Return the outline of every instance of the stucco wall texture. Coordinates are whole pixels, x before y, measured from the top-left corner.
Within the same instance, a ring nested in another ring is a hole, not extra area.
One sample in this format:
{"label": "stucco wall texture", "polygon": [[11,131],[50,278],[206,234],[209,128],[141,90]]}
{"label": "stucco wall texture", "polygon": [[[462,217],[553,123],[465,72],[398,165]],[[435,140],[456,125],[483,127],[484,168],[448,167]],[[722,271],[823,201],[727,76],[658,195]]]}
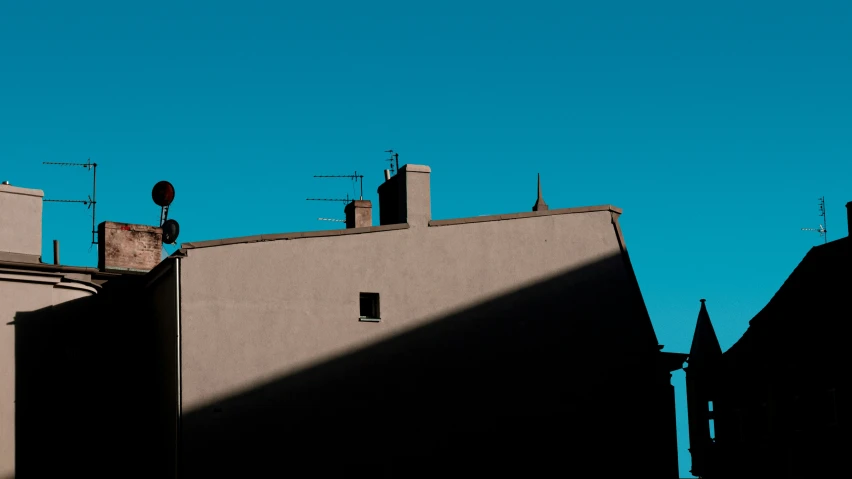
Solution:
{"label": "stucco wall texture", "polygon": [[[373,233],[240,244],[188,250],[181,273],[182,408],[191,409],[405,331],[457,311],[622,252],[609,210],[585,213],[544,215],[535,217],[444,226],[417,227]],[[371,323],[359,322],[359,296],[361,292],[380,293],[381,322]],[[639,343],[657,345],[648,315],[636,318],[631,329],[616,334],[635,335]]]}
{"label": "stucco wall texture", "polygon": [[[658,477],[677,477],[673,397],[668,374],[616,221],[622,211],[612,206],[563,209],[452,220],[431,221],[430,167],[407,164],[378,188],[381,226],[319,232],[267,235],[183,244],[179,267],[180,464],[191,477],[226,477],[285,466],[293,474],[358,477],[475,477],[506,473],[536,477],[553,468],[598,469],[610,453],[612,438],[642,433],[644,441],[620,452],[630,470]],[[379,322],[361,321],[360,293],[379,294]],[[573,446],[564,438],[554,442],[550,436],[568,431],[576,437]]]}
{"label": "stucco wall texture", "polygon": [[41,256],[42,228],[42,205],[44,193],[40,190],[22,188],[9,185],[0,185],[0,239],[0,252],[7,252],[37,256]]}
{"label": "stucco wall texture", "polygon": [[32,311],[97,293],[95,286],[84,281],[63,281],[63,274],[38,273],[5,269],[0,264],[0,477],[15,477],[15,450],[16,364],[15,320],[18,313]]}

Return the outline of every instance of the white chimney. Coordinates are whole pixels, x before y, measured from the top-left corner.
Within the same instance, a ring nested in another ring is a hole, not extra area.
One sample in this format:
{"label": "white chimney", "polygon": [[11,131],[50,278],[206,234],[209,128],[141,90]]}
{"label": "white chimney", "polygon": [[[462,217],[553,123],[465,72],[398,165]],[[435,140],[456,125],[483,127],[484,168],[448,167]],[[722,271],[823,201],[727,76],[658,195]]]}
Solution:
{"label": "white chimney", "polygon": [[43,191],[34,189],[28,189],[12,186],[5,181],[0,186],[0,241],[0,255],[12,261],[31,262],[39,262],[41,257]]}

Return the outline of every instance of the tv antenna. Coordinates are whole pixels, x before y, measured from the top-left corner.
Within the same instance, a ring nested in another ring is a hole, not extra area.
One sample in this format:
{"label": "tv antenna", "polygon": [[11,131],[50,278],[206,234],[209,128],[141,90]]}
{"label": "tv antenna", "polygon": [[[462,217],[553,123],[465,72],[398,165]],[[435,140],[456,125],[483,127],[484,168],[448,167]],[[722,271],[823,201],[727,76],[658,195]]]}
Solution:
{"label": "tv antenna", "polygon": [[815,231],[819,232],[820,236],[824,238],[824,243],[827,243],[827,227],[825,202],[824,196],[819,198],[819,206],[820,212],[819,216],[823,217],[823,222],[819,226],[819,228],[802,228],[803,231]]}
{"label": "tv antenna", "polygon": [[[351,175],[314,175],[314,178],[348,178],[352,180],[356,183],[360,183],[360,194],[359,199],[363,200],[363,175],[358,175],[357,170]],[[350,201],[347,193],[347,204],[349,200]],[[313,200],[309,198],[308,200]],[[335,201],[334,199],[330,201]]]}
{"label": "tv antenna", "polygon": [[334,201],[348,203],[354,200],[354,198],[349,198],[348,194],[347,192],[346,198],[308,198],[305,200],[310,201]]}
{"label": "tv antenna", "polygon": [[390,172],[392,176],[394,173],[394,164],[397,172],[399,169],[398,160],[399,154],[394,152],[391,148],[390,150],[385,150],[385,152],[390,154],[390,158],[386,159],[390,164]]}
{"label": "tv antenna", "polygon": [[[307,201],[322,201],[343,202],[347,204],[354,200],[349,198],[349,197],[347,192],[346,198],[307,198]],[[335,219],[331,218],[324,218],[320,217],[316,219],[320,221],[342,222],[346,223],[346,220]]]}
{"label": "tv antenna", "polygon": [[96,218],[96,171],[97,163],[92,163],[90,157],[86,163],[47,162],[43,162],[43,164],[50,165],[83,167],[93,172],[93,187],[92,194],[85,200],[67,200],[45,199],[42,201],[47,202],[72,203],[81,203],[92,209],[92,245],[98,244],[96,240],[97,239]]}

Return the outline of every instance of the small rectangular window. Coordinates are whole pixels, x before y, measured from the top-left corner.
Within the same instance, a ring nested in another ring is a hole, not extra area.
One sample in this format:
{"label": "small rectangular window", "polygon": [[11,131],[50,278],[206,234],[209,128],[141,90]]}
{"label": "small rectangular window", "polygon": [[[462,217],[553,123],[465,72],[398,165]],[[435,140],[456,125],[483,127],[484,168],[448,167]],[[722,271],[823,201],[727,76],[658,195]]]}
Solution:
{"label": "small rectangular window", "polygon": [[715,442],[716,438],[715,426],[715,422],[714,419],[710,419],[709,422],[710,438],[712,442]]}
{"label": "small rectangular window", "polygon": [[360,315],[359,319],[362,321],[376,322],[380,320],[379,295],[378,293],[362,293],[360,295]]}

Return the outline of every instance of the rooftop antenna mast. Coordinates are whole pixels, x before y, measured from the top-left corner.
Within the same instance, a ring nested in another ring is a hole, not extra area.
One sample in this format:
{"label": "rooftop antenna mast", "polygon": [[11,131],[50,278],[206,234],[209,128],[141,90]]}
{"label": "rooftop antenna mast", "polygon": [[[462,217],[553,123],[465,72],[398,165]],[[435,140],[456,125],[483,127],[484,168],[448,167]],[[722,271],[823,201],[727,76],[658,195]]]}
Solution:
{"label": "rooftop antenna mast", "polygon": [[346,198],[308,198],[305,200],[310,201],[334,201],[348,203],[354,200],[354,198],[349,198],[348,194],[347,193]]}
{"label": "rooftop antenna mast", "polygon": [[93,185],[92,194],[88,196],[87,200],[67,200],[45,199],[42,201],[47,202],[74,203],[81,203],[92,209],[92,240],[91,244],[97,245],[96,212],[96,171],[97,163],[92,163],[90,157],[86,163],[47,162],[43,162],[43,164],[50,165],[83,167],[93,172]]}
{"label": "rooftop antenna mast", "polygon": [[824,196],[819,198],[819,206],[820,212],[819,216],[823,217],[823,222],[819,226],[819,228],[802,228],[803,231],[815,231],[819,232],[820,236],[824,238],[824,244],[827,243],[827,225],[826,214],[825,201]]}
{"label": "rooftop antenna mast", "polygon": [[[360,188],[360,194],[359,199],[363,199],[363,175],[359,175],[356,170],[352,175],[314,175],[314,178],[348,178],[359,184]],[[345,198],[307,198],[306,201],[329,201],[344,202],[346,205],[356,198],[349,198],[348,192]],[[345,222],[347,221],[345,220],[330,218],[323,218],[321,217],[316,219],[320,221]]]}
{"label": "rooftop antenna mast", "polygon": [[390,164],[390,171],[391,175],[395,174],[394,171],[394,164],[397,172],[399,169],[398,160],[399,154],[394,152],[391,148],[390,150],[385,150],[385,152],[390,154],[390,156],[387,160]]}
{"label": "rooftop antenna mast", "polygon": [[[347,204],[355,198],[350,199],[347,192],[346,198],[307,198],[306,201],[322,201],[343,202]],[[346,223],[346,220],[320,217],[316,220],[323,221],[342,222]]]}
{"label": "rooftop antenna mast", "polygon": [[[355,182],[360,184],[360,194],[359,199],[363,200],[363,175],[358,175],[357,170],[351,175],[314,175],[314,178],[347,178],[351,179]],[[347,193],[347,202],[350,201]]]}

